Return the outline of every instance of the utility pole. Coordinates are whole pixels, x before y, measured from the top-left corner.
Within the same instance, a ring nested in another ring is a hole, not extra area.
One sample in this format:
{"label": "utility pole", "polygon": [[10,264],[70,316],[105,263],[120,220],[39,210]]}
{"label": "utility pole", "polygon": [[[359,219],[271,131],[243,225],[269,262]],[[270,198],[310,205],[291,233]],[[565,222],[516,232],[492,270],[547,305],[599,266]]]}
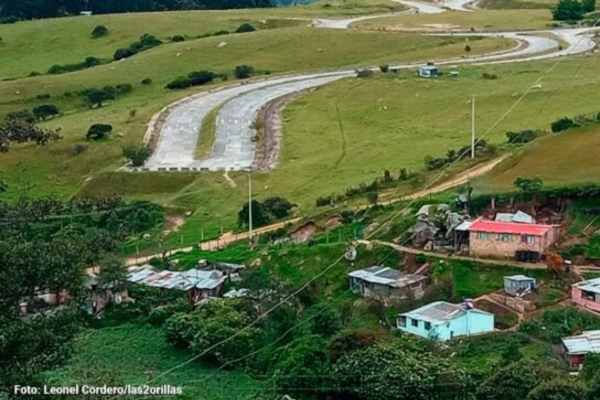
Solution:
{"label": "utility pole", "polygon": [[249,242],[252,243],[253,235],[253,225],[252,204],[252,185],[251,172],[249,172],[248,175],[248,199],[249,221]]}
{"label": "utility pole", "polygon": [[471,159],[475,159],[475,128],[476,130],[475,123],[475,97],[473,94],[471,102],[472,107],[471,130]]}

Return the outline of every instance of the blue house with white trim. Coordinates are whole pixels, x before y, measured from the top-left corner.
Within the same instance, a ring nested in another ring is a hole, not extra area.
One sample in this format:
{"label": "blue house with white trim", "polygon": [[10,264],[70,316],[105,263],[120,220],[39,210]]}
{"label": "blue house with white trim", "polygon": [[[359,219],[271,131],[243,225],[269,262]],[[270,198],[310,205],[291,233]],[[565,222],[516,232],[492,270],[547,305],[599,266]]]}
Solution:
{"label": "blue house with white trim", "polygon": [[494,331],[494,315],[485,311],[474,308],[468,303],[460,304],[454,304],[442,301],[438,301],[414,310],[407,313],[399,314],[397,320],[397,328],[402,331],[414,334],[429,339],[443,341],[447,341],[459,336],[468,336],[486,333]]}

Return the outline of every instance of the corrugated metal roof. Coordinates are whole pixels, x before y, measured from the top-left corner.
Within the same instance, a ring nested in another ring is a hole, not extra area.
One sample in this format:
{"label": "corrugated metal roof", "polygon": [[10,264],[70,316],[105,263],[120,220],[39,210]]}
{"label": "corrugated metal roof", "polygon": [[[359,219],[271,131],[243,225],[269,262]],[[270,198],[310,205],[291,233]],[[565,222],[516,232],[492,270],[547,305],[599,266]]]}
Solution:
{"label": "corrugated metal roof", "polygon": [[417,282],[427,279],[425,276],[416,274],[406,274],[400,271],[388,267],[380,266],[373,266],[368,268],[354,271],[348,274],[351,277],[363,280],[368,282],[395,287],[404,287]]}
{"label": "corrugated metal roof", "polygon": [[580,335],[562,338],[562,341],[569,354],[584,354],[592,352],[596,353],[600,352],[600,330],[595,330],[593,331],[585,331]]}
{"label": "corrugated metal roof", "polygon": [[[467,312],[467,309],[461,304],[454,304],[442,301],[437,301],[406,313],[401,314],[399,315],[415,319],[431,322],[433,324],[440,324],[459,317],[463,315]],[[485,311],[473,308],[468,309],[468,312],[473,312],[491,315],[491,314]]]}
{"label": "corrugated metal roof", "polygon": [[176,271],[158,271],[148,264],[140,267],[136,266],[129,268],[128,281],[153,287],[182,290],[186,291],[192,288],[205,289],[213,289],[223,284],[226,278],[222,272],[217,270],[209,271],[194,269],[182,272]]}
{"label": "corrugated metal roof", "polygon": [[517,281],[535,281],[535,278],[530,277],[523,275],[514,275],[510,276],[506,276],[503,278]]}
{"label": "corrugated metal roof", "polygon": [[581,290],[583,290],[589,292],[600,294],[600,278],[595,278],[593,279],[587,280],[576,283],[573,286]]}
{"label": "corrugated metal roof", "polygon": [[471,224],[471,225],[469,230],[473,232],[502,233],[531,235],[536,236],[543,236],[554,227],[550,225],[534,224],[526,224],[511,222],[502,222],[486,220],[479,218]]}
{"label": "corrugated metal roof", "polygon": [[453,229],[456,231],[467,231],[469,230],[472,223],[471,221],[464,221]]}

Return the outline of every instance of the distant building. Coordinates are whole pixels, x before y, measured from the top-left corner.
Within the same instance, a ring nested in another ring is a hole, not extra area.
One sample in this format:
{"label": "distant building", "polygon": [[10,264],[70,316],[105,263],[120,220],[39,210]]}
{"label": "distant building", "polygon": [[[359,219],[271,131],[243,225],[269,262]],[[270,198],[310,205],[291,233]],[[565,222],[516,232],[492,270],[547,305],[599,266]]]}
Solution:
{"label": "distant building", "polygon": [[600,352],[600,330],[596,330],[592,331],[585,331],[580,335],[562,338],[563,351],[564,351],[566,360],[572,369],[580,369],[583,365],[585,361],[585,356],[589,353],[596,353]]}
{"label": "distant building", "polygon": [[571,288],[571,298],[573,302],[582,307],[593,311],[600,312],[600,278],[597,278],[589,280],[583,281],[573,284]]}
{"label": "distant building", "polygon": [[461,304],[453,304],[441,301],[437,301],[407,313],[399,314],[397,321],[397,328],[405,332],[411,333],[429,339],[443,341],[447,341],[459,336],[468,336],[486,333],[494,331],[494,315],[485,311],[474,308],[469,303]]}
{"label": "distant building", "polygon": [[559,232],[559,227],[554,225],[531,224],[512,222],[492,221],[479,218],[469,226],[469,247],[471,256],[514,258],[535,261],[539,260],[545,251],[558,240]]}
{"label": "distant building", "polygon": [[431,78],[439,76],[439,70],[437,66],[427,64],[429,65],[423,65],[419,67],[418,72],[418,76],[420,77],[427,78]]}
{"label": "distant building", "polygon": [[373,298],[384,301],[390,299],[396,299],[419,298],[423,296],[428,280],[427,276],[416,274],[406,274],[402,272],[391,268],[380,266],[373,266],[368,268],[354,271],[348,274],[350,282],[350,287],[353,292],[359,294],[364,297]]}
{"label": "distant building", "polygon": [[507,294],[520,297],[535,290],[536,286],[536,279],[522,275],[515,275],[511,276],[504,276],[504,290]]}
{"label": "distant building", "polygon": [[507,222],[524,223],[533,224],[536,222],[533,217],[521,211],[517,211],[516,213],[497,213],[494,221],[501,222]]}
{"label": "distant building", "polygon": [[194,305],[201,300],[211,297],[220,297],[227,277],[224,273],[218,270],[207,270],[193,269],[186,271],[158,271],[148,264],[140,267],[136,266],[129,268],[128,281],[130,282],[163,289],[168,289],[179,290],[187,292],[189,302]]}

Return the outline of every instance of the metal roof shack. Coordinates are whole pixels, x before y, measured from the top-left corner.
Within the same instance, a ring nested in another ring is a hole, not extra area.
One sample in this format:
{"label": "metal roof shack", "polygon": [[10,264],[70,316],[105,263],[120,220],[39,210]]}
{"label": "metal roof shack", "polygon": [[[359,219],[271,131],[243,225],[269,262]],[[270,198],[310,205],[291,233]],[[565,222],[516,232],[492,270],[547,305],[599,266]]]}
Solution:
{"label": "metal roof shack", "polygon": [[388,267],[380,266],[373,266],[368,268],[354,271],[348,274],[350,277],[360,279],[367,282],[399,288],[408,286],[428,279],[426,276],[417,274],[406,274],[400,271]]}
{"label": "metal roof shack", "polygon": [[554,229],[553,225],[535,224],[526,224],[514,222],[506,222],[486,220],[479,218],[470,225],[469,231],[473,232],[496,233],[503,233],[520,235],[543,236]]}
{"label": "metal roof shack", "polygon": [[160,288],[173,289],[187,291],[194,288],[202,290],[206,289],[211,290],[223,285],[227,277],[221,271],[215,270],[208,271],[195,269],[181,272],[177,271],[158,271],[150,265],[144,265],[140,267],[136,266],[128,268],[128,281],[134,283],[142,284],[147,286]]}
{"label": "metal roof shack", "polygon": [[561,339],[564,346],[566,350],[569,355],[577,355],[591,353],[600,353],[600,330],[594,330],[592,331],[585,331],[579,335],[567,337]]}
{"label": "metal roof shack", "polygon": [[600,278],[595,278],[593,279],[587,280],[576,283],[572,285],[574,287],[580,290],[597,294],[600,294]]}
{"label": "metal roof shack", "polygon": [[501,222],[510,222],[521,223],[534,224],[535,222],[534,218],[528,214],[525,213],[519,210],[515,213],[497,213],[494,221]]}

